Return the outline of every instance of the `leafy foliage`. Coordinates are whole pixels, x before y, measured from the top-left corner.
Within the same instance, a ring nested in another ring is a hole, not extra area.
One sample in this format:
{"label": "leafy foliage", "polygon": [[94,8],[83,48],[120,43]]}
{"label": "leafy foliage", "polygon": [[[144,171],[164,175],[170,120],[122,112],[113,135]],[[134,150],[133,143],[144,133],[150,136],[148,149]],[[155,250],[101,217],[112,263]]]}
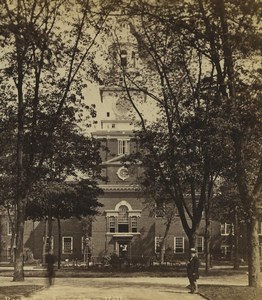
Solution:
{"label": "leafy foliage", "polygon": [[80,218],[88,215],[93,215],[97,213],[97,208],[102,205],[97,201],[97,197],[103,192],[97,187],[95,182],[90,180],[85,179],[78,182],[51,182],[38,184],[33,191],[28,202],[26,212],[27,218],[35,220],[41,220],[50,216],[54,218],[64,219],[68,219],[72,217],[76,217]]}

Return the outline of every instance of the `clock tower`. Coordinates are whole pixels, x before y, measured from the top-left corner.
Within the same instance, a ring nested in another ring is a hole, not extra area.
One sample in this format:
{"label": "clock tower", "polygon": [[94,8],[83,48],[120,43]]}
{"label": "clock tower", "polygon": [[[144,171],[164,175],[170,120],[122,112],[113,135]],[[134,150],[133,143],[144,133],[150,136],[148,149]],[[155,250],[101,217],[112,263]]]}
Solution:
{"label": "clock tower", "polygon": [[93,224],[92,233],[93,237],[93,255],[96,256],[101,254],[106,255],[114,253],[123,258],[131,259],[136,253],[137,249],[141,249],[141,220],[143,205],[139,197],[138,182],[139,175],[141,171],[140,165],[134,166],[127,162],[128,155],[137,152],[138,143],[134,135],[135,123],[135,113],[133,101],[140,102],[145,102],[144,93],[139,90],[130,88],[128,92],[124,86],[124,80],[123,75],[126,71],[130,74],[134,72],[137,62],[136,47],[133,40],[129,37],[130,33],[128,22],[122,21],[117,23],[120,28],[118,32],[118,39],[121,43],[110,45],[109,50],[113,59],[112,64],[109,68],[110,72],[105,85],[100,88],[100,97],[101,101],[100,120],[99,128],[92,135],[99,140],[101,144],[102,174],[108,180],[105,182],[101,182],[100,186],[104,192],[103,196],[98,200],[104,205],[99,216],[96,216],[96,220]]}

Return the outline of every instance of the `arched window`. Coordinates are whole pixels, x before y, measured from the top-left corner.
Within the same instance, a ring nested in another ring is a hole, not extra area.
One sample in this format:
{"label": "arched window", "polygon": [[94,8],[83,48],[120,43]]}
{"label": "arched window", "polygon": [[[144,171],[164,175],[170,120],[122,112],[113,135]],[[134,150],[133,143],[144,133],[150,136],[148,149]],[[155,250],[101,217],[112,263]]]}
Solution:
{"label": "arched window", "polygon": [[129,232],[128,215],[128,207],[124,205],[122,205],[119,207],[118,224],[118,232]]}

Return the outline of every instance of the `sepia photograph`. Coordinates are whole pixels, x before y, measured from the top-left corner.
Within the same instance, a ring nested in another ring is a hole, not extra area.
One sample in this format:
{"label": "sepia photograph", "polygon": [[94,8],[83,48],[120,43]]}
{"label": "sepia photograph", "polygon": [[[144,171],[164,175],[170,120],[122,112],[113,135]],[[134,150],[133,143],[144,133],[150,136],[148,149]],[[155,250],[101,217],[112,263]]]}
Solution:
{"label": "sepia photograph", "polygon": [[262,6],[260,0],[0,0],[0,300],[262,300],[262,76],[261,52],[262,48]]}

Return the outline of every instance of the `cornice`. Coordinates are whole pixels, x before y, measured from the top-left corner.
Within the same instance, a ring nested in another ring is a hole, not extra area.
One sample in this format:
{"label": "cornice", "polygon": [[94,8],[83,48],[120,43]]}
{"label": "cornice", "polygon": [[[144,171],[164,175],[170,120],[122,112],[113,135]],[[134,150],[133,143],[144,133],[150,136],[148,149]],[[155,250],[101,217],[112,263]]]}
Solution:
{"label": "cornice", "polygon": [[112,192],[116,192],[114,191],[121,192],[136,192],[140,190],[140,189],[139,185],[108,185],[104,184],[106,185],[99,185],[99,189],[100,188],[105,191]]}

